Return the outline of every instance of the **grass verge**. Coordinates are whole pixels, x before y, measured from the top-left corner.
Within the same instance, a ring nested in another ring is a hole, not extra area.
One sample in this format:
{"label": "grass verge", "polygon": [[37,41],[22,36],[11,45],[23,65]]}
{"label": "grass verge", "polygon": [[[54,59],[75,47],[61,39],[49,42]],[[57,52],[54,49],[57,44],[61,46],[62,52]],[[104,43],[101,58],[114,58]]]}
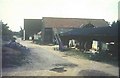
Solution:
{"label": "grass verge", "polygon": [[105,52],[101,52],[97,54],[89,53],[85,53],[84,51],[84,53],[78,50],[72,49],[69,50],[64,52],[66,54],[64,55],[72,56],[79,59],[85,59],[99,62],[110,64],[116,66],[118,66],[118,57],[114,57]]}

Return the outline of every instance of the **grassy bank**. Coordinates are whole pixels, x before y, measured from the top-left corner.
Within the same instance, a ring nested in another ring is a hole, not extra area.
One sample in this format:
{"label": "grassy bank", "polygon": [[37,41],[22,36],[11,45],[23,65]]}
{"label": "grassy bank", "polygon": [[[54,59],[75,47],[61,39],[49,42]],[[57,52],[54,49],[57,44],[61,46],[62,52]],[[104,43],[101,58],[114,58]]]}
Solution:
{"label": "grassy bank", "polygon": [[29,53],[25,51],[23,52],[19,50],[13,49],[9,47],[2,47],[2,66],[3,68],[14,67],[21,66],[21,65],[26,63],[27,62],[27,58],[26,60],[28,54]]}
{"label": "grassy bank", "polygon": [[79,59],[85,59],[94,61],[101,62],[109,64],[116,66],[118,66],[118,57],[114,57],[110,55],[109,55],[105,52],[101,52],[97,54],[89,53],[85,53],[84,51],[84,53],[78,50],[73,49],[69,49],[71,50],[65,51],[66,56],[67,55],[72,56]]}

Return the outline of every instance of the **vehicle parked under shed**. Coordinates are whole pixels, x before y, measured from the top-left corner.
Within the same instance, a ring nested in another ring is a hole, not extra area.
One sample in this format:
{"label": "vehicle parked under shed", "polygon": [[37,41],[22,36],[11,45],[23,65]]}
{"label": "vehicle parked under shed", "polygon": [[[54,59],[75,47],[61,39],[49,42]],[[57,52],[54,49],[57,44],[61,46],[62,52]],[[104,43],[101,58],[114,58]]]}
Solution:
{"label": "vehicle parked under shed", "polygon": [[[118,50],[118,27],[101,27],[97,28],[83,28],[75,29],[71,31],[64,33],[62,33],[60,37],[61,37],[61,41],[62,40],[64,45],[68,45],[69,44],[65,42],[67,42],[72,39],[73,39],[79,42],[77,47],[78,48],[83,51],[87,51],[91,49],[94,49],[95,50],[92,46],[94,40],[98,42],[97,47],[99,48],[97,49],[96,47],[96,50],[100,52],[101,51],[105,50],[109,50],[110,53],[110,51],[114,54],[112,55],[116,55],[118,53],[117,48]],[[111,42],[115,44],[113,44],[111,46]]]}

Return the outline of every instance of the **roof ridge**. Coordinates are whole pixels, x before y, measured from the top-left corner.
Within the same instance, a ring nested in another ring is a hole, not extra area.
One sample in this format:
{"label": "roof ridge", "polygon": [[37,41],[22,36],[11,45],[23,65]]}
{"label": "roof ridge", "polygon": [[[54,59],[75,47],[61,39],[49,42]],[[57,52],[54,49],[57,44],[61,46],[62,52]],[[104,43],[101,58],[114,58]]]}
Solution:
{"label": "roof ridge", "polygon": [[90,18],[71,18],[67,17],[69,18],[65,17],[41,17],[43,18],[41,19],[46,18],[59,19],[77,19],[90,20],[105,20],[103,19]]}

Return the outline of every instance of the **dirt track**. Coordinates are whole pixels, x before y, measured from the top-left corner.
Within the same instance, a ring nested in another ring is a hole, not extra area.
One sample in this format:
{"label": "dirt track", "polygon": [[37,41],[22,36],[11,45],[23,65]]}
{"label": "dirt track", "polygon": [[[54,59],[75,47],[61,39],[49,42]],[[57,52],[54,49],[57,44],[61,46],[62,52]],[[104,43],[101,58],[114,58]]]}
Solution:
{"label": "dirt track", "polygon": [[85,75],[83,76],[87,75],[91,76],[89,75],[102,76],[100,75],[107,76],[117,76],[119,75],[119,71],[118,67],[115,67],[111,65],[97,62],[92,61],[83,59],[72,58],[74,57],[64,55],[64,53],[56,51],[53,50],[53,47],[49,46],[42,46],[34,44],[29,41],[23,41],[20,43],[28,47],[29,49],[30,47],[30,53],[31,53],[28,57],[29,63],[26,64],[20,67],[14,68],[9,68],[3,69],[3,76],[82,76]]}

